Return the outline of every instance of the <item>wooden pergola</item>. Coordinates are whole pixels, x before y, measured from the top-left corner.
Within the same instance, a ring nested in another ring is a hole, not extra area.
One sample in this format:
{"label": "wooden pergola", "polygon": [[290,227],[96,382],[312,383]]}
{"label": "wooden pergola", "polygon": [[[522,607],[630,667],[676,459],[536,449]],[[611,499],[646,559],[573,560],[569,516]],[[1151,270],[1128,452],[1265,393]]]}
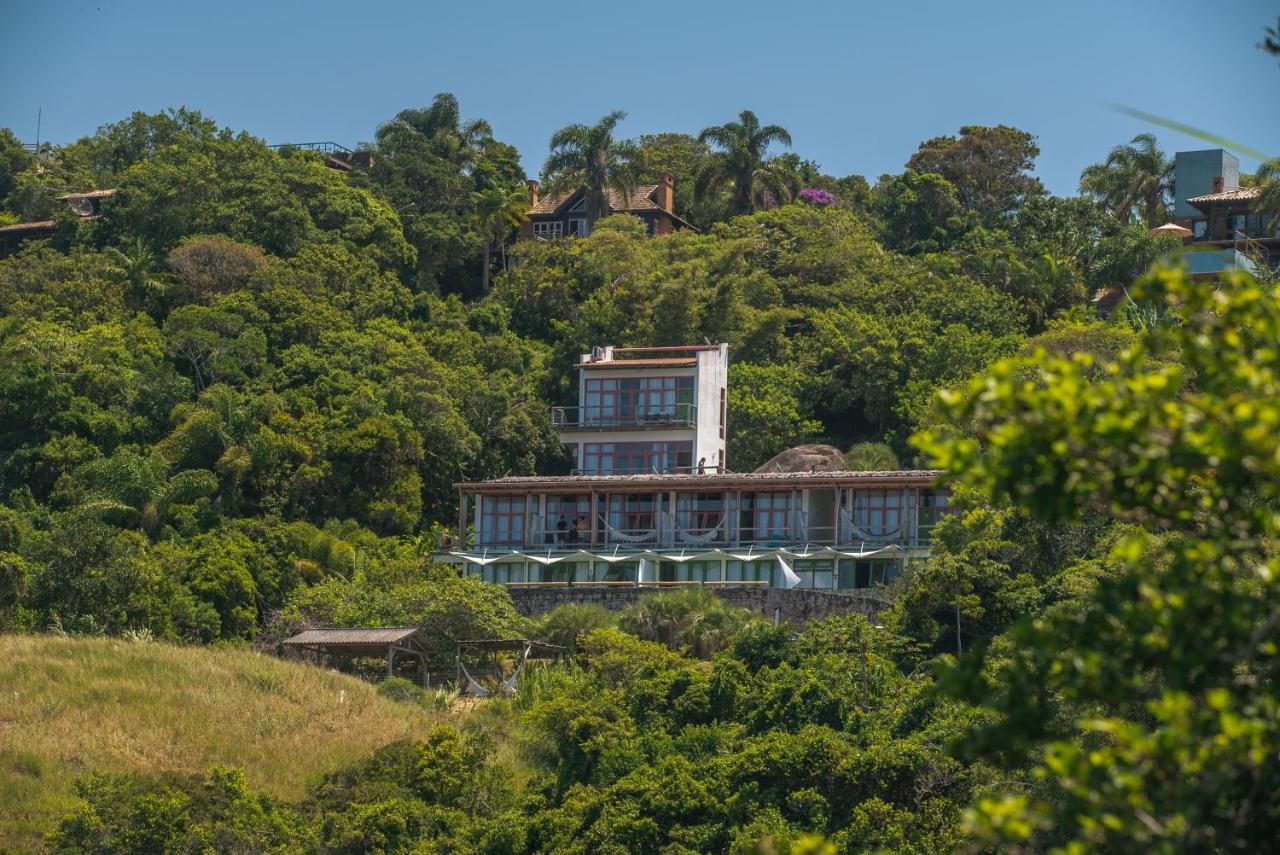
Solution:
{"label": "wooden pergola", "polygon": [[284,641],[285,649],[303,650],[335,659],[351,660],[363,658],[386,658],[388,676],[394,676],[397,656],[411,656],[419,661],[420,683],[426,680],[426,663],[431,651],[420,627],[386,627],[382,628],[322,628],[306,630]]}

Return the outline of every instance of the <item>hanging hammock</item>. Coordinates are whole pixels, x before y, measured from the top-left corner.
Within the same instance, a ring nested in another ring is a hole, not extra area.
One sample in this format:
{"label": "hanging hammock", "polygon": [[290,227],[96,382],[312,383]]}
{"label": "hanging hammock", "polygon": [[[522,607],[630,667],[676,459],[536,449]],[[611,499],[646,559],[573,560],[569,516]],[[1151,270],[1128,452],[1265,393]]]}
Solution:
{"label": "hanging hammock", "polygon": [[644,543],[655,539],[657,532],[652,530],[639,535],[627,534],[615,528],[609,524],[607,520],[601,519],[605,527],[611,537],[623,542],[632,543]]}
{"label": "hanging hammock", "polygon": [[500,690],[504,693],[510,695],[515,695],[517,688],[517,680],[520,673],[525,664],[531,648],[530,644],[525,644],[522,650],[521,655],[516,667],[510,677],[501,681]]}
{"label": "hanging hammock", "polygon": [[717,538],[721,530],[725,526],[726,520],[726,516],[722,514],[720,519],[714,528],[699,534],[694,534],[686,530],[682,530],[677,533],[680,541],[685,543],[700,544],[706,544],[711,542]]}
{"label": "hanging hammock", "polygon": [[847,509],[840,508],[840,516],[843,522],[850,532],[855,535],[863,541],[876,542],[881,542],[894,539],[901,535],[904,527],[900,524],[896,528],[877,533],[872,533],[857,526]]}
{"label": "hanging hammock", "polygon": [[477,682],[467,670],[460,658],[458,664],[462,674],[465,678],[467,683],[466,694],[470,694],[476,697],[492,697],[492,692]]}

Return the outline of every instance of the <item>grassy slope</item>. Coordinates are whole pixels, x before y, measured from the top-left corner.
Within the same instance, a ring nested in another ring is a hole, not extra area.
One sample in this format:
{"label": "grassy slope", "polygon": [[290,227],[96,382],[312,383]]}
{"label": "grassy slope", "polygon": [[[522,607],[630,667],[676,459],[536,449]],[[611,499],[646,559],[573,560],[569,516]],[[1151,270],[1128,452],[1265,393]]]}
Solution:
{"label": "grassy slope", "polygon": [[202,772],[215,763],[243,768],[252,785],[285,798],[300,797],[305,782],[357,758],[392,740],[424,734],[433,723],[426,712],[380,698],[368,683],[307,665],[290,663],[246,651],[136,643],[110,639],[0,636],[0,850],[32,848],[73,800],[71,785],[76,777],[90,770]]}

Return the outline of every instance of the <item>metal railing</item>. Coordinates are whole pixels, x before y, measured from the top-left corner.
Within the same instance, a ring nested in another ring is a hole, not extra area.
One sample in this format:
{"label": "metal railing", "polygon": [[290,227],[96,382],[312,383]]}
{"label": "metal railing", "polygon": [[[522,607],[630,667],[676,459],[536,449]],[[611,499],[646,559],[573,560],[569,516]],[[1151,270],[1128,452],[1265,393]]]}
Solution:
{"label": "metal railing", "polygon": [[692,427],[697,423],[697,406],[688,402],[665,405],[614,407],[553,407],[551,413],[553,427],[562,428],[647,428]]}
{"label": "metal railing", "polygon": [[700,466],[696,465],[653,466],[637,468],[616,468],[605,470],[599,469],[573,468],[569,474],[576,475],[596,475],[600,476],[615,475],[640,475],[647,474],[660,475],[683,474],[732,474],[726,467],[705,464]]}
{"label": "metal railing", "polygon": [[293,143],[273,144],[268,147],[274,150],[295,149],[321,152],[327,154],[340,154],[353,155],[354,151],[336,142],[328,141],[323,142]]}
{"label": "metal railing", "polygon": [[477,541],[476,546],[500,551],[518,549],[564,552],[605,548],[625,550],[689,550],[723,548],[791,549],[800,550],[831,547],[868,549],[891,545],[906,547],[930,546],[933,524],[922,522],[909,528],[900,528],[887,533],[849,531],[843,526],[789,526],[785,528],[763,530],[747,527],[731,530],[726,519],[719,524],[673,525],[660,516],[647,526],[615,526],[604,515],[599,518],[593,537],[590,527],[577,527],[575,518],[565,517],[565,529],[558,528],[559,516],[553,515],[544,521],[535,519],[520,543],[487,544]]}

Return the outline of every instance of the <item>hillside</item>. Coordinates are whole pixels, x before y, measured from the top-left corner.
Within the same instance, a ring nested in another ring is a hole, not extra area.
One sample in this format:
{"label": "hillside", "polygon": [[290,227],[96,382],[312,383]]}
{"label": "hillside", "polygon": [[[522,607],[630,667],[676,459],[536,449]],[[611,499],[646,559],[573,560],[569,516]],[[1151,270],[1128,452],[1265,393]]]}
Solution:
{"label": "hillside", "polygon": [[429,730],[429,715],[379,697],[370,684],[323,669],[280,661],[253,652],[105,639],[77,639],[0,635],[0,800],[0,850],[30,847],[72,800],[71,785],[76,777],[91,770],[203,772],[216,763],[243,768],[254,788],[286,798],[298,797],[309,779],[348,764],[390,741],[421,736]]}

